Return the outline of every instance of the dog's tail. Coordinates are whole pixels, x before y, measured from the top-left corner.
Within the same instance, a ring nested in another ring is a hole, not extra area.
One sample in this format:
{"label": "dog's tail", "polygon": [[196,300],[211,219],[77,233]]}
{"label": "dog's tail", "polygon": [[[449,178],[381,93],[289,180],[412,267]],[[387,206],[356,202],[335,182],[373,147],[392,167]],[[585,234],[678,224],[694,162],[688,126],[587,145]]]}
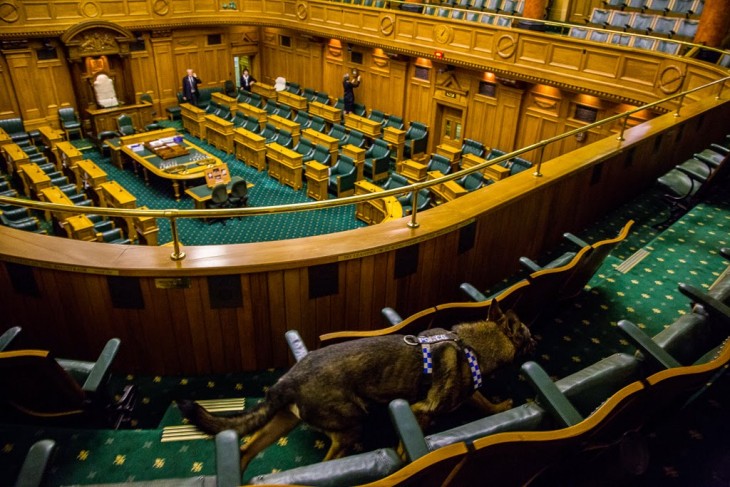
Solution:
{"label": "dog's tail", "polygon": [[177,403],[182,414],[186,418],[199,429],[207,434],[214,435],[222,431],[229,429],[233,429],[241,436],[246,435],[262,427],[273,418],[276,413],[284,405],[277,405],[267,398],[250,410],[244,411],[243,413],[231,416],[221,416],[211,414],[198,404],[191,400],[178,400]]}

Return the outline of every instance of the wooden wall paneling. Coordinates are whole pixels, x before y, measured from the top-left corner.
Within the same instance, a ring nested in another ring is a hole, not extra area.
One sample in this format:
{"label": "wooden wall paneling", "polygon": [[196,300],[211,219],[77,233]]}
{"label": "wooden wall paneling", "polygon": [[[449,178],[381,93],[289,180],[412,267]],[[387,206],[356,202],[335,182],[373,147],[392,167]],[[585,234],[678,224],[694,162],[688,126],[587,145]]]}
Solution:
{"label": "wooden wall paneling", "polygon": [[369,324],[383,323],[383,319],[379,316],[383,307],[392,307],[401,314],[397,297],[393,289],[393,280],[392,278],[394,269],[392,263],[392,253],[382,253],[371,256],[372,262],[372,294],[373,298],[371,307],[372,311],[371,313],[372,317]]}
{"label": "wooden wall paneling", "polygon": [[570,22],[582,24],[589,21],[593,9],[603,7],[601,0],[572,0],[568,9],[568,21]]}
{"label": "wooden wall paneling", "polygon": [[34,57],[31,49],[18,49],[20,50],[5,51],[6,60],[8,64],[9,72],[13,82],[12,85],[18,88],[16,93],[20,110],[20,115],[24,120],[31,120],[40,118],[43,114],[41,98],[37,97],[32,89],[34,85]]}
{"label": "wooden wall paneling", "polygon": [[466,137],[483,143],[488,148],[495,147],[498,142],[495,136],[497,132],[496,127],[500,122],[496,116],[498,103],[496,98],[479,95],[473,95],[470,104],[470,109],[467,114],[467,120],[464,132]]}
{"label": "wooden wall paneling", "polygon": [[166,107],[174,106],[178,104],[176,93],[182,90],[181,80],[185,72],[177,74],[175,60],[173,56],[172,39],[169,37],[156,37],[152,36],[149,41],[149,48],[156,81],[155,90],[158,95],[161,110],[157,113],[162,113]]}
{"label": "wooden wall paneling", "polygon": [[0,52],[0,85],[6,88],[0,91],[0,118],[10,118],[19,116],[20,111],[17,98],[18,92],[14,87],[13,82],[6,59],[6,55],[2,52]]}
{"label": "wooden wall paneling", "polygon": [[[178,303],[185,302],[189,297],[196,296],[192,299],[197,299],[199,305],[202,301],[199,297],[203,294],[194,294],[183,288],[184,289],[171,289],[159,290],[167,299],[170,303],[169,312],[170,328],[169,345],[173,346],[182,369],[188,373],[198,370],[195,366],[196,358],[196,348],[197,344],[191,333],[190,317],[187,313],[187,307],[178,305]],[[201,278],[196,278],[190,281],[195,281],[196,285],[202,287],[205,279]]]}
{"label": "wooden wall paneling", "polygon": [[241,339],[239,334],[238,319],[238,312],[241,308],[223,308],[215,310],[214,309],[222,339],[222,346],[224,361],[224,367],[223,372],[232,371],[238,371],[242,370],[241,353]]}
{"label": "wooden wall paneling", "polygon": [[521,109],[522,99],[524,91],[520,89],[501,86],[498,92],[498,104],[496,117],[501,123],[495,126],[496,131],[495,146],[504,151],[512,151],[515,147],[515,138],[518,133],[518,128]]}
{"label": "wooden wall paneling", "polygon": [[[433,92],[433,87],[431,82],[413,78],[412,71],[407,83],[406,104],[406,110],[404,120],[406,127],[413,121],[417,121],[426,124],[430,121],[433,108],[432,96]],[[409,70],[413,71],[415,69],[412,65]],[[431,77],[436,76],[431,70]],[[429,126],[429,133],[432,129]]]}
{"label": "wooden wall paneling", "polygon": [[268,325],[271,333],[271,339],[274,363],[279,364],[287,363],[289,355],[287,346],[285,345],[284,334],[287,330],[286,314],[287,298],[285,293],[284,278],[284,274],[281,270],[268,273],[269,321]]}
{"label": "wooden wall paneling", "polygon": [[188,318],[186,322],[187,328],[180,331],[186,341],[189,336],[192,343],[192,351],[186,364],[189,370],[197,372],[204,370],[213,370],[210,350],[207,341],[207,330],[205,324],[203,308],[203,299],[208,294],[203,292],[196,286],[192,286],[184,290],[184,296],[185,310]]}
{"label": "wooden wall paneling", "polygon": [[[243,297],[243,303],[242,307],[239,311],[239,319],[238,323],[239,331],[239,338],[242,370],[248,371],[257,369],[257,364],[259,359],[258,346],[256,340],[254,316],[253,304],[251,300],[252,294],[252,280],[250,275],[246,274],[240,276],[242,283],[241,285]],[[262,344],[264,349],[267,344]]]}
{"label": "wooden wall paneling", "polygon": [[435,279],[436,269],[440,269],[440,263],[437,259],[437,253],[440,247],[445,244],[443,237],[436,239],[431,239],[421,243],[419,251],[419,262],[418,271],[412,276],[414,280],[408,288],[409,295],[408,299],[416,301],[419,296],[425,296],[428,302],[432,302],[435,295],[443,295],[443,288],[440,286],[433,286],[434,282],[440,282],[445,288],[448,283],[439,276],[438,280]]}
{"label": "wooden wall paneling", "polygon": [[228,341],[236,341],[236,336],[227,336],[224,332],[224,326],[222,322],[221,309],[212,309],[208,293],[207,285],[203,283],[203,278],[193,280],[199,291],[199,297],[203,318],[204,333],[207,341],[207,352],[210,356],[214,372],[221,373],[228,371],[227,364],[230,354]]}
{"label": "wooden wall paneling", "polygon": [[[254,340],[256,351],[257,368],[268,367],[273,367],[275,363],[274,358],[274,352],[272,344],[272,329],[270,325],[271,321],[269,310],[269,295],[267,273],[256,273],[250,276],[251,292],[249,299],[252,312],[252,325],[254,333]],[[308,330],[301,330],[304,334]]]}
{"label": "wooden wall paneling", "polygon": [[[298,293],[300,304],[300,308],[302,315],[302,323],[308,323],[308,326],[302,326],[297,330],[300,334],[306,346],[311,350],[315,349],[319,347],[319,329],[318,324],[311,326],[311,317],[315,317],[317,312],[317,305],[316,300],[309,299],[309,285],[308,281],[309,271],[307,267],[299,269],[299,288]],[[294,359],[289,352],[289,363],[293,365]],[[274,339],[283,339],[283,337],[274,337]]]}
{"label": "wooden wall paneling", "polygon": [[[357,321],[358,329],[370,329],[381,320],[380,309],[377,308],[375,302],[375,290],[377,285],[374,278],[374,272],[375,256],[366,256],[357,261],[359,266],[358,275],[360,281],[357,285],[359,290],[358,316]],[[348,260],[348,267],[352,264]],[[353,258],[352,262],[356,262]]]}
{"label": "wooden wall paneling", "polygon": [[[157,118],[164,118],[164,109],[161,108],[160,103],[159,79],[155,64],[153,49],[151,48],[145,51],[139,51],[131,53],[131,57],[130,64],[132,68],[132,77],[134,82],[135,102],[138,102],[141,95],[147,93],[152,96],[155,107],[154,109],[157,113]],[[150,46],[150,39],[145,39],[146,46]],[[170,94],[174,97],[174,92]]]}
{"label": "wooden wall paneling", "polygon": [[343,278],[344,284],[342,288],[344,305],[343,310],[343,320],[342,324],[348,327],[348,329],[362,329],[362,313],[369,314],[369,304],[373,296],[365,290],[361,288],[361,277],[362,261],[359,259],[351,259],[340,263],[340,269],[344,275]]}
{"label": "wooden wall paneling", "polygon": [[[305,317],[304,311],[305,307],[302,299],[307,300],[308,296],[304,295],[300,292],[301,288],[305,288],[309,286],[302,286],[301,278],[304,276],[300,269],[288,269],[283,272],[283,291],[286,298],[284,311],[285,317],[285,330],[280,334],[273,337],[274,340],[284,340],[284,333],[289,330],[301,330],[303,321]],[[279,332],[282,329],[278,328]]]}
{"label": "wooden wall paneling", "polygon": [[[143,319],[146,323],[145,330],[146,340],[145,344],[146,354],[151,366],[149,373],[158,374],[168,374],[172,371],[184,370],[175,350],[174,335],[171,331],[170,320],[170,304],[166,295],[155,288],[154,279],[148,278],[140,278],[140,287],[145,304]],[[213,362],[213,370],[217,371],[216,364]],[[202,303],[202,298],[198,298]]]}

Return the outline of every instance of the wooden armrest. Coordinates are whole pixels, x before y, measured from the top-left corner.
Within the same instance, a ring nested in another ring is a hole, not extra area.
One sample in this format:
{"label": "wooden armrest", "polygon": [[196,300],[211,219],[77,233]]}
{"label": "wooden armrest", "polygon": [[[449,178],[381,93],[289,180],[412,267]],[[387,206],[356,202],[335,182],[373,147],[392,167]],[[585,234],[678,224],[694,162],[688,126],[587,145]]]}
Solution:
{"label": "wooden armrest", "polygon": [[618,324],[619,329],[633,342],[646,357],[652,359],[661,366],[667,369],[672,368],[680,367],[681,365],[678,361],[662,348],[640,329],[634,324],[626,320],[620,320]]}
{"label": "wooden armrest", "polygon": [[404,320],[397,311],[390,307],[385,307],[380,310],[382,314],[386,320],[390,325],[396,325],[402,322]]}
{"label": "wooden armrest", "polygon": [[308,350],[301,337],[297,330],[290,330],[285,333],[285,338],[292,353],[296,361],[298,362],[308,354]]}
{"label": "wooden armrest", "polygon": [[566,427],[572,426],[581,422],[583,418],[577,410],[553,382],[541,366],[534,361],[529,361],[523,364],[521,368],[526,378],[537,394],[540,405],[546,408],[560,424]]}
{"label": "wooden armrest", "polygon": [[86,392],[95,393],[108,377],[111,365],[118,352],[121,342],[117,337],[109,340],[100,354],[82,388]]}
{"label": "wooden armrest", "polygon": [[484,294],[477,290],[474,286],[469,283],[464,282],[460,285],[460,289],[474,302],[480,302],[485,301],[488,299]]}
{"label": "wooden armrest", "polygon": [[238,436],[234,430],[226,430],[219,433],[215,436],[216,456],[216,487],[238,487],[241,483],[240,458],[240,449]]}
{"label": "wooden armrest", "polygon": [[407,401],[401,399],[397,399],[390,402],[389,407],[389,413],[394,426],[405,450],[406,454],[411,462],[425,455],[429,452],[421,429]]}

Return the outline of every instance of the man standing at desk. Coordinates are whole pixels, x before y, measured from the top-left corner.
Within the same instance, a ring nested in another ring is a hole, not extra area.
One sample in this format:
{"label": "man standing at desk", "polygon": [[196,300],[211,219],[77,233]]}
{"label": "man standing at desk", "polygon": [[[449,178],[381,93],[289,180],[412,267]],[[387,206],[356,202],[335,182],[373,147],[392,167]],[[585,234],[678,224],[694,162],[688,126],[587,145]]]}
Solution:
{"label": "man standing at desk", "polygon": [[182,79],[183,95],[183,100],[196,106],[198,101],[199,93],[198,85],[202,82],[196,75],[193,69],[187,69],[187,75]]}

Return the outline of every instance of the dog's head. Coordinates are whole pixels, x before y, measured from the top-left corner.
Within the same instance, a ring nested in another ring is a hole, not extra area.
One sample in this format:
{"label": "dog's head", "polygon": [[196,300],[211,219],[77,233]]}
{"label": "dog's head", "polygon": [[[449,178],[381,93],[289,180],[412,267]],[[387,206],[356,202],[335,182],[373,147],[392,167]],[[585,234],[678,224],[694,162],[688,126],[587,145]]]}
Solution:
{"label": "dog's head", "polygon": [[494,321],[514,345],[516,350],[519,355],[528,355],[532,353],[536,347],[536,343],[530,332],[529,328],[522,322],[513,310],[502,311],[497,303],[494,299],[489,309],[489,320]]}

